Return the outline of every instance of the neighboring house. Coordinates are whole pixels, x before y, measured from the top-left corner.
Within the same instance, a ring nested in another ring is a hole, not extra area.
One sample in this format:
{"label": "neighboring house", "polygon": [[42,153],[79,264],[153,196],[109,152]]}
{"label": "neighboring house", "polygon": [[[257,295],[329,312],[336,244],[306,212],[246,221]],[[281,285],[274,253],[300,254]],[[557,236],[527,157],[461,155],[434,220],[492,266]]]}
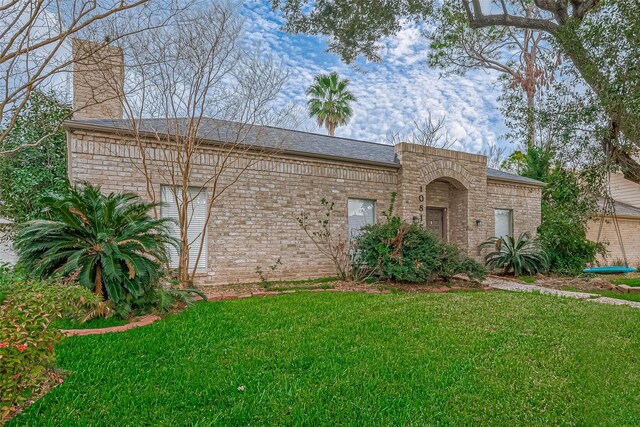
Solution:
{"label": "neighboring house", "polygon": [[8,264],[13,265],[17,261],[17,257],[13,249],[11,242],[7,237],[5,233],[5,228],[13,223],[11,221],[4,218],[0,218],[0,265],[4,264]]}
{"label": "neighboring house", "polygon": [[[478,245],[490,236],[535,232],[541,220],[540,206],[542,182],[488,168],[485,156],[404,143],[394,146],[269,127],[252,126],[244,142],[252,148],[242,153],[240,165],[248,159],[255,160],[217,203],[206,234],[205,254],[201,268],[202,280],[212,284],[257,280],[255,267],[272,265],[280,257],[283,266],[275,272],[281,279],[298,279],[334,275],[334,269],[299,227],[296,220],[302,211],[320,212],[319,200],[323,198],[336,203],[333,215],[335,232],[345,236],[354,234],[363,225],[382,220],[392,193],[397,192],[395,212],[405,220],[420,222],[446,241],[458,245],[476,259],[481,259]],[[102,186],[104,192],[134,191],[144,196],[146,192],[145,180],[139,166],[140,152],[132,136],[119,104],[106,102],[99,108],[84,108],[81,114],[65,124],[68,133],[69,175],[72,182],[88,181]],[[173,217],[176,208],[162,172],[165,166],[156,136],[165,133],[166,119],[144,119],[139,126],[149,141],[142,141],[148,158],[153,190],[158,199],[165,202],[160,215]],[[225,129],[233,129],[241,124],[208,119],[201,125],[199,137],[206,141],[192,166],[194,185],[202,185],[210,176],[224,139]],[[85,104],[103,73],[94,73],[89,69],[76,65],[74,80],[74,101],[76,108]],[[204,221],[209,193],[202,193],[193,213],[194,221]],[[278,146],[278,151],[264,152],[264,146]]]}
{"label": "neighboring house", "polygon": [[[622,250],[624,246],[628,264],[632,266],[640,266],[640,185],[628,180],[620,173],[612,173],[610,177],[610,190],[611,196],[615,202],[614,206],[623,243],[621,247],[612,216],[610,215],[605,216],[600,235],[600,241],[606,244],[608,252],[606,259],[600,259],[601,263],[623,262],[624,258]],[[601,217],[589,222],[587,237],[593,241],[597,241],[601,222]],[[600,206],[604,208],[604,201],[600,201]]]}

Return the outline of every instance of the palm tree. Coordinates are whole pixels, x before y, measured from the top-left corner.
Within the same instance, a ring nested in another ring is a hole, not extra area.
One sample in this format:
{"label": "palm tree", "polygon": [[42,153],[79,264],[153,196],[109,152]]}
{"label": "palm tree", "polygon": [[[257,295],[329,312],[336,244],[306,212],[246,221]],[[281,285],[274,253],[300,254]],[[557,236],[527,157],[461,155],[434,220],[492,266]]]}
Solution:
{"label": "palm tree", "polygon": [[349,79],[340,79],[336,71],[329,74],[321,74],[315,77],[314,82],[307,91],[307,95],[309,99],[307,102],[310,117],[316,119],[318,126],[322,127],[324,125],[327,129],[330,136],[334,136],[336,127],[346,124],[353,114],[350,103],[356,100],[352,93],[347,90]]}
{"label": "palm tree", "polygon": [[14,244],[21,264],[33,275],[44,278],[55,275],[70,276],[77,274],[78,283],[115,304],[143,298],[159,279],[161,267],[168,263],[168,245],[177,246],[177,242],[170,234],[169,219],[155,219],[148,214],[155,204],[144,202],[133,193],[103,195],[98,188],[85,183],[82,187],[75,187],[63,196],[52,196],[42,199],[49,219],[29,221],[18,231]]}

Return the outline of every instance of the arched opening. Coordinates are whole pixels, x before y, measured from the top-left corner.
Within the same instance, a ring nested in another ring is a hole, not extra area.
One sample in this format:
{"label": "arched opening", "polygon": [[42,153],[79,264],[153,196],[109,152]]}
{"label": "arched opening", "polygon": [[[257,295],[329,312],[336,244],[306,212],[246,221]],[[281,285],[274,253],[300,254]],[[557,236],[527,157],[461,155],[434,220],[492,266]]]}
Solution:
{"label": "arched opening", "polygon": [[468,189],[459,181],[450,177],[443,176],[435,179],[425,185],[425,208],[424,222],[425,226],[435,234],[441,237],[443,241],[454,244],[466,250],[468,245]]}

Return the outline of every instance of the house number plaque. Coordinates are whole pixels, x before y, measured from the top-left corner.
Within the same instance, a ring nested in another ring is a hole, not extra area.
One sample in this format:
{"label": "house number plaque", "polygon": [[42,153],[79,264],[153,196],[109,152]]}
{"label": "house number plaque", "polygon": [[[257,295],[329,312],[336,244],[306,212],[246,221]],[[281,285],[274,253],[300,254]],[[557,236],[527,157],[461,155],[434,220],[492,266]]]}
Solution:
{"label": "house number plaque", "polygon": [[424,211],[424,202],[425,198],[424,193],[424,186],[420,184],[419,190],[419,194],[418,199],[419,203],[420,221],[421,224],[424,223],[424,217],[423,219]]}

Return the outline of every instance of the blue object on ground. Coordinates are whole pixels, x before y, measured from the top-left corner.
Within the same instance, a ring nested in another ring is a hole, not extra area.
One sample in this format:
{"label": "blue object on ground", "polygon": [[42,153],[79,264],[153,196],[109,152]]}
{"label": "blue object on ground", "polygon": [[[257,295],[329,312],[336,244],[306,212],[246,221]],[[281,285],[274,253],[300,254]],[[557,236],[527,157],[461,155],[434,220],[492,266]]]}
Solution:
{"label": "blue object on ground", "polygon": [[624,266],[604,266],[602,267],[587,268],[583,270],[583,273],[606,274],[624,274],[638,271],[637,268],[630,267]]}

